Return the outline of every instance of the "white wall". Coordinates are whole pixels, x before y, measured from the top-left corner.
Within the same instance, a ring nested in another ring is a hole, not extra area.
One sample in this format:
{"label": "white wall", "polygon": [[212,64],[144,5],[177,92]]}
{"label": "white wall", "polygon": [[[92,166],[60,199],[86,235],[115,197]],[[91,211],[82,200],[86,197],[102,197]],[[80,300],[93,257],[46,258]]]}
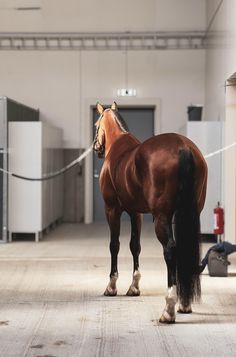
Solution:
{"label": "white wall", "polygon": [[[85,131],[89,118],[82,117],[87,98],[96,98],[94,103],[102,97],[115,98],[119,104],[119,98],[116,98],[116,90],[125,86],[125,53],[117,51],[99,52],[90,51],[86,52],[44,52],[6,52],[1,52],[0,61],[0,93],[32,106],[40,107],[42,118],[64,129],[64,147],[82,147],[86,144]],[[161,131],[178,131],[187,119],[186,109],[189,104],[204,103],[204,76],[205,56],[203,50],[182,51],[159,51],[153,52],[138,51],[128,53],[129,63],[129,75],[128,86],[137,89],[137,97],[156,97],[161,99]]]}
{"label": "white wall", "polygon": [[[138,31],[161,30],[201,30],[205,28],[205,0],[150,0],[146,1],[140,0],[121,0],[118,2],[114,0],[100,0],[98,1],[90,0],[6,0],[0,0],[0,23],[1,31],[96,31]],[[17,11],[13,9],[23,5],[28,6],[41,6],[41,11]]]}
{"label": "white wall", "polygon": [[[235,19],[236,9],[236,0],[224,0],[220,8],[210,29],[208,44],[209,48],[206,52],[206,107],[205,116],[207,120],[223,120],[225,117],[225,87],[224,89],[225,82],[232,74],[236,72],[236,23]],[[207,21],[208,24],[220,1],[212,0],[207,0]]]}
{"label": "white wall", "polygon": [[[85,117],[86,110],[85,106],[88,98],[95,98],[94,103],[101,98],[113,98],[120,102],[116,95],[116,89],[125,86],[125,53],[121,51],[82,52],[76,51],[5,51],[0,53],[0,94],[8,96],[34,107],[39,107],[43,118],[64,130],[64,146],[70,148],[82,147],[86,145],[86,128],[89,118]],[[9,0],[0,2],[0,31],[102,31],[195,30],[205,30],[205,0],[178,0],[178,6],[176,0],[150,0],[146,2],[139,0],[122,0],[118,3],[114,1],[70,0],[66,1],[58,0]],[[161,99],[161,125],[162,131],[178,131],[187,119],[186,109],[189,104],[204,104],[205,50],[174,51],[134,51],[128,53],[128,86],[136,88],[138,93],[137,98],[149,97]],[[11,9],[24,3],[30,5],[34,4],[42,6],[42,11],[18,11]]]}
{"label": "white wall", "polygon": [[[205,118],[208,120],[221,120],[225,122],[224,145],[232,144],[236,139],[235,111],[236,105],[236,92],[234,87],[225,87],[224,85],[233,84],[227,81],[230,77],[236,73],[236,24],[235,20],[236,8],[236,0],[224,0],[212,24],[209,34],[208,44],[209,48],[206,52],[206,103]],[[225,210],[225,239],[233,243],[236,241],[236,155],[236,148],[232,148],[223,155],[223,179],[222,183],[223,203]],[[217,7],[220,2],[213,0],[207,0],[207,22],[209,22]]]}
{"label": "white wall", "polygon": [[[128,87],[137,88],[137,98],[151,98],[155,97],[161,99],[161,131],[178,131],[181,126],[185,123],[187,117],[186,110],[187,106],[192,103],[204,103],[204,51],[182,51],[152,52],[139,51],[128,53],[129,63],[129,72]],[[119,98],[116,98],[116,89],[125,86],[124,70],[125,56],[123,52],[92,53],[87,52],[82,55],[83,62],[87,64],[85,71],[83,71],[83,98],[109,98],[113,97],[119,103]]]}
{"label": "white wall", "polygon": [[9,52],[5,51],[0,53],[0,93],[21,102],[39,109],[40,107],[41,117],[49,122],[64,129],[64,134],[65,146],[74,147],[78,146],[79,118],[79,97],[80,99],[79,86],[78,66],[79,57],[77,52],[42,52],[31,51]]}

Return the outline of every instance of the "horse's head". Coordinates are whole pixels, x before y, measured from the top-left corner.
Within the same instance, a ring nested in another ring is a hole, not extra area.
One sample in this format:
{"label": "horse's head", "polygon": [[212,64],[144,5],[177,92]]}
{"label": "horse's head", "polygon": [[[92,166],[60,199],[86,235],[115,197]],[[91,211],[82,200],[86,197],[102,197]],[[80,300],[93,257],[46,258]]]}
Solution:
{"label": "horse's head", "polygon": [[99,103],[97,103],[97,107],[96,105],[97,110],[100,115],[100,116],[96,123],[95,122],[96,130],[95,137],[93,143],[93,148],[95,152],[97,152],[99,158],[103,158],[105,154],[106,137],[105,132],[106,132],[105,128],[106,124],[106,118],[107,120],[112,113],[113,116],[114,111],[117,111],[117,105],[114,101],[110,109],[106,109],[104,110],[103,106]]}

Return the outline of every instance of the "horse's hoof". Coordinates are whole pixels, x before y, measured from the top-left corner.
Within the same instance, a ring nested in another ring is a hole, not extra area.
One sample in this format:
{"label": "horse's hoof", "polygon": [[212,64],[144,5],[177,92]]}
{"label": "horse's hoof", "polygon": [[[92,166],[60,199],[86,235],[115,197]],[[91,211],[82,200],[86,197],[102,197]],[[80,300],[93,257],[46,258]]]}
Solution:
{"label": "horse's hoof", "polygon": [[106,288],[105,293],[104,291],[104,296],[116,296],[117,294],[117,290],[116,289]]}
{"label": "horse's hoof", "polygon": [[180,313],[184,314],[188,314],[192,313],[192,310],[191,305],[187,306],[182,306],[184,305],[180,304],[178,309],[177,312]]}
{"label": "horse's hoof", "polygon": [[203,264],[199,265],[199,274],[200,274],[204,271],[205,267],[205,265],[201,265]]}
{"label": "horse's hoof", "polygon": [[161,317],[160,316],[159,322],[165,324],[163,323],[167,324],[171,324],[175,323],[175,317],[171,317],[167,312],[164,312]]}
{"label": "horse's hoof", "polygon": [[135,286],[130,286],[130,287],[126,294],[128,296],[140,296],[140,290],[134,287]]}

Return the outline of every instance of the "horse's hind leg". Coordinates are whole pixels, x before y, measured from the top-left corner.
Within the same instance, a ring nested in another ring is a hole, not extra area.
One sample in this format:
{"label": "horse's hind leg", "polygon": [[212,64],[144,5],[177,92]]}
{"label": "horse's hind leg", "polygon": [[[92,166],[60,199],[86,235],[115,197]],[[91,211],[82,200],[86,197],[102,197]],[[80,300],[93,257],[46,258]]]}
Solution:
{"label": "horse's hind leg", "polygon": [[104,293],[105,296],[116,296],[117,294],[116,281],[117,283],[118,276],[117,259],[119,251],[120,244],[119,240],[120,230],[120,220],[121,212],[119,208],[106,208],[106,215],[110,230],[110,245],[111,261],[111,265],[110,280],[106,289]]}
{"label": "horse's hind leg", "polygon": [[132,283],[129,288],[126,295],[131,296],[140,296],[139,283],[141,276],[141,275],[139,271],[139,255],[141,251],[140,238],[142,219],[142,215],[140,214],[132,214],[130,215],[131,221],[131,231],[130,248],[133,258],[133,279]]}
{"label": "horse's hind leg", "polygon": [[176,247],[173,235],[171,223],[171,219],[169,219],[164,215],[159,215],[155,220],[155,229],[157,237],[161,243],[163,247],[164,254],[164,258],[167,266],[168,280],[168,289],[166,299],[166,305],[162,314],[159,321],[162,323],[174,323],[176,315],[175,312],[175,306],[177,301],[176,284]]}

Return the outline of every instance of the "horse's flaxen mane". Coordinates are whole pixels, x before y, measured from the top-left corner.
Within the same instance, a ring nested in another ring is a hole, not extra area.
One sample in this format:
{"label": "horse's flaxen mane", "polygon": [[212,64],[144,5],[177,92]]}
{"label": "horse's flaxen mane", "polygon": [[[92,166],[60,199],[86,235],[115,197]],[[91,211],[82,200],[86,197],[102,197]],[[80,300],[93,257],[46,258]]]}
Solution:
{"label": "horse's flaxen mane", "polygon": [[122,131],[126,133],[129,132],[129,129],[127,124],[123,118],[120,114],[119,112],[115,111],[113,111],[115,121],[116,121]]}

